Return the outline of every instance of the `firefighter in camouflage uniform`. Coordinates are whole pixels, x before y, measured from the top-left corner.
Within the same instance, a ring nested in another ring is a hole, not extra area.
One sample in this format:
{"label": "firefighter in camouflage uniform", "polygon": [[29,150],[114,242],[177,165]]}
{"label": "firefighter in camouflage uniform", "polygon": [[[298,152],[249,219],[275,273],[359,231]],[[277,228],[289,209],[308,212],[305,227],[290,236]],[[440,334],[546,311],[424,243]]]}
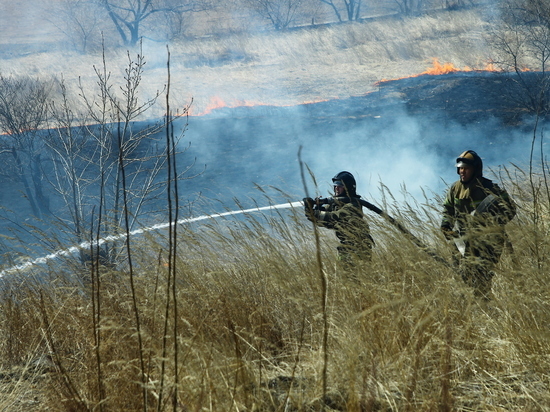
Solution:
{"label": "firefighter in camouflage uniform", "polygon": [[374,242],[370,234],[370,228],[364,217],[360,200],[361,196],[357,195],[355,177],[350,173],[344,170],[333,177],[334,197],[326,199],[318,198],[304,198],[304,204],[307,218],[319,226],[334,230],[340,244],[337,249],[340,260],[346,269],[351,269],[360,261],[370,261]]}
{"label": "firefighter in camouflage uniform", "polygon": [[465,283],[473,288],[476,296],[489,300],[492,295],[492,279],[494,275],[493,269],[498,262],[508,239],[505,230],[505,225],[515,216],[516,208],[506,191],[490,180],[483,176],[483,161],[475,151],[468,150],[459,155],[456,161],[457,173],[461,177],[450,188],[444,201],[441,228],[446,238],[454,241],[460,252],[459,267],[461,276]]}

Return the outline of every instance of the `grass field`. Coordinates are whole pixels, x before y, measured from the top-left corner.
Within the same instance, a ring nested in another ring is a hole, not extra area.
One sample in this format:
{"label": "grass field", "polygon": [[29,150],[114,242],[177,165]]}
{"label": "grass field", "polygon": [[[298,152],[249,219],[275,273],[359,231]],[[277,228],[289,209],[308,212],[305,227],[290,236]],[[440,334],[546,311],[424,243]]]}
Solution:
{"label": "grass field", "polygon": [[[380,80],[416,75],[431,67],[434,59],[462,68],[484,69],[496,57],[486,41],[490,23],[490,8],[454,12],[438,12],[419,18],[405,18],[397,17],[367,21],[360,23],[322,26],[283,32],[263,31],[255,33],[243,32],[225,36],[201,37],[170,45],[173,95],[183,105],[193,100],[193,112],[197,114],[219,105],[265,104],[286,105],[359,95],[375,90],[374,83]],[[102,65],[101,54],[82,55],[65,48],[61,50],[55,48],[61,40],[50,27],[41,38],[44,43],[35,53],[24,53],[24,38],[10,37],[14,33],[19,33],[21,28],[16,25],[2,41],[7,51],[9,44],[19,44],[19,50],[12,50],[0,65],[0,72],[45,77],[62,75],[69,87],[75,89],[79,78],[87,89],[97,82],[93,67]],[[144,40],[143,51],[147,64],[144,82],[144,96],[151,96],[166,83],[167,45]],[[114,76],[121,75],[127,63],[126,49],[107,51],[107,66]],[[129,52],[134,57],[140,50],[133,50]],[[10,21],[12,26],[19,20]]]}
{"label": "grass field", "polygon": [[[331,232],[321,230],[319,243],[301,208],[246,214],[242,219],[224,218],[178,227],[175,257],[167,252],[171,241],[159,234],[132,238],[117,267],[87,267],[68,259],[32,267],[4,279],[0,291],[0,410],[11,411],[322,411],[550,411],[550,359],[548,259],[548,213],[550,198],[545,174],[513,169],[503,182],[519,206],[519,214],[507,227],[515,252],[506,252],[497,268],[492,302],[477,301],[451,267],[434,260],[379,216],[368,216],[377,243],[372,262],[357,268],[352,277],[336,264],[335,240]],[[385,20],[276,33],[240,34],[224,38],[209,38],[171,45],[172,93],[183,104],[194,98],[193,109],[200,114],[216,99],[229,105],[256,102],[283,105],[358,95],[374,90],[376,80],[414,75],[431,66],[433,57],[460,67],[483,68],[493,56],[485,37],[489,23],[474,10],[410,18]],[[60,74],[75,91],[79,76],[85,90],[96,82],[93,66],[101,65],[102,56],[52,50],[2,59],[0,72],[47,77]],[[391,204],[388,211],[450,263],[455,252],[438,231],[439,198],[410,205]],[[144,95],[151,95],[166,82],[166,47],[144,43],[143,47],[147,62]],[[127,66],[125,51],[107,51],[106,63],[117,75]]]}
{"label": "grass field", "polygon": [[[178,399],[174,410],[226,410],[367,411],[372,410],[545,411],[549,402],[548,360],[549,336],[545,326],[549,320],[545,223],[534,225],[528,203],[520,203],[522,213],[507,227],[516,253],[503,256],[494,285],[495,299],[488,303],[477,301],[452,269],[432,259],[388,224],[370,215],[377,245],[372,263],[356,269],[352,278],[338,267],[331,233],[321,232],[321,269],[317,266],[313,231],[299,209],[248,215],[244,220],[225,219],[178,229],[178,258],[170,264],[162,238],[133,239],[133,277],[123,262],[119,270],[102,270],[99,278],[92,271],[58,263],[50,271],[36,268],[6,282],[2,290],[1,344],[3,349],[2,410],[172,410],[172,400]],[[433,238],[435,251],[450,262],[452,247],[440,239],[435,221],[428,224],[419,216],[430,215],[429,210],[401,211],[400,220],[425,239]],[[531,195],[514,190],[514,198],[519,201]],[[171,282],[175,273],[176,288]]]}

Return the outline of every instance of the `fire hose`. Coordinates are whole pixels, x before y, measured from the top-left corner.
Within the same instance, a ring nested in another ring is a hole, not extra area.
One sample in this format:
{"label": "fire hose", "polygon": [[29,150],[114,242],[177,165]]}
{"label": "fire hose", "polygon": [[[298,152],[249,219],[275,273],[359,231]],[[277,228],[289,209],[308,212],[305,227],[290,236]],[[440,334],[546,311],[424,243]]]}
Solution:
{"label": "fire hose", "polygon": [[[386,212],[375,205],[363,199],[358,198],[357,200],[362,206],[384,218],[385,219],[394,226],[418,247],[430,256],[436,261],[443,264],[449,268],[453,268],[452,264],[438,254],[433,249],[428,246],[406,228],[398,221],[391,216]],[[308,198],[304,198],[303,201],[306,207],[313,211],[313,204],[320,205],[335,203],[339,201],[332,198],[318,198],[314,199]]]}
{"label": "fire hose", "polygon": [[[109,235],[91,242],[86,241],[74,246],[58,250],[45,256],[27,260],[21,263],[0,271],[0,279],[6,275],[19,272],[36,265],[47,263],[48,261],[77,254],[81,250],[86,250],[92,246],[99,246],[109,242],[126,239],[127,233],[115,235]],[[256,212],[297,207],[301,205],[301,201],[300,202],[285,203],[274,205],[244,209],[212,214],[207,214],[192,218],[186,218],[173,222],[161,223],[131,231],[129,235],[133,236],[143,234],[149,232],[165,229],[175,224],[181,225],[209,219],[241,214]]]}
{"label": "fire hose", "polygon": [[[208,215],[203,215],[198,217],[182,219],[172,223],[163,223],[131,231],[130,235],[137,235],[152,231],[164,229],[168,227],[172,224],[186,224],[203,220],[232,215],[276,209],[291,208],[301,205],[301,202],[293,202],[248,209],[244,209]],[[80,249],[90,249],[91,242],[83,242],[78,245],[73,246],[65,249],[61,249],[42,257],[28,260],[22,263],[0,271],[0,278],[11,273],[22,271],[32,266],[45,263],[51,260],[76,254]],[[399,231],[403,233],[414,243],[437,261],[451,267],[450,263],[431,249],[409,231],[400,223],[381,209],[367,201],[359,199],[361,205],[383,217],[396,227]],[[97,246],[109,242],[125,238],[126,234],[106,236],[93,242]],[[308,201],[317,202],[317,204],[326,204],[336,201],[333,199],[317,199],[305,198],[303,204],[313,208],[313,204]]]}

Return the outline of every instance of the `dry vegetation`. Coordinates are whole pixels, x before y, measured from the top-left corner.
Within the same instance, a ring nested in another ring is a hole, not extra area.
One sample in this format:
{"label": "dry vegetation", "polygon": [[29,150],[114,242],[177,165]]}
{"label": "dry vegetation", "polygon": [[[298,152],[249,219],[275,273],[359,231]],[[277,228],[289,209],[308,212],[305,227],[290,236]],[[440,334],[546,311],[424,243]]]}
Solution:
{"label": "dry vegetation", "polygon": [[[132,285],[128,269],[101,270],[101,277],[90,282],[92,271],[57,262],[49,269],[35,267],[18,276],[5,279],[1,299],[2,392],[0,410],[197,410],[316,411],[321,410],[364,411],[380,410],[545,411],[550,402],[548,322],[550,323],[546,223],[532,219],[548,212],[548,202],[539,198],[533,205],[531,189],[521,191],[512,181],[507,185],[522,208],[519,216],[508,226],[515,254],[507,253],[499,266],[494,289],[496,298],[490,303],[477,302],[452,269],[432,259],[377,216],[369,216],[377,241],[373,263],[357,269],[352,278],[337,267],[332,234],[323,231],[321,239],[322,272],[329,284],[325,297],[316,260],[313,230],[300,210],[250,214],[244,219],[229,218],[179,228],[175,293],[169,280],[174,267],[168,263],[165,242],[159,238],[133,238],[134,273]],[[434,239],[435,251],[450,261],[451,249],[437,233],[437,221],[430,221],[435,204],[392,212],[425,239]]]}
{"label": "dry vegetation", "polygon": [[[193,99],[193,113],[201,113],[215,101],[231,105],[250,103],[263,103],[285,105],[359,95],[375,90],[375,81],[419,74],[430,67],[434,58],[453,64],[457,67],[484,68],[494,55],[487,44],[485,36],[489,28],[490,9],[475,9],[456,12],[438,12],[418,18],[400,17],[367,21],[360,23],[322,26],[283,32],[263,31],[258,33],[242,31],[229,35],[192,38],[170,45],[173,95],[178,97],[181,106]],[[63,76],[69,86],[75,88],[80,78],[86,88],[92,88],[96,80],[92,67],[101,65],[101,56],[97,54],[82,55],[66,49],[62,51],[49,46],[44,52],[23,55],[15,54],[0,64],[1,73],[27,74],[40,77]],[[150,96],[163,86],[166,76],[167,51],[165,44],[144,41],[143,53],[147,62],[143,93]],[[110,50],[107,54],[108,66],[115,76],[125,70],[127,59],[125,50]],[[140,50],[132,50],[132,56]]]}
{"label": "dry vegetation", "polygon": [[[352,278],[337,267],[332,233],[321,232],[322,267],[317,266],[313,230],[299,209],[249,215],[242,219],[227,218],[178,228],[176,260],[169,259],[162,234],[132,238],[132,268],[125,258],[116,270],[103,267],[98,278],[92,269],[55,259],[50,267],[34,266],[21,273],[4,277],[0,291],[0,411],[151,410],[208,411],[375,411],[462,411],[550,411],[550,337],[546,326],[550,324],[547,225],[550,202],[544,176],[531,186],[524,183],[536,178],[516,169],[506,179],[506,186],[520,206],[520,213],[508,226],[515,250],[502,258],[495,281],[495,299],[489,303],[477,302],[452,269],[432,259],[378,217],[368,215],[377,241],[373,262],[358,269]],[[482,34],[487,23],[476,12],[467,12],[328,27],[318,29],[195,40],[172,46],[173,93],[184,102],[193,97],[200,112],[214,94],[226,101],[258,101],[285,104],[366,93],[377,79],[405,76],[423,71],[434,56],[459,66],[483,67],[489,55]],[[55,51],[15,58],[0,69],[40,76],[63,73],[67,83],[74,85],[79,75],[85,83],[94,81],[92,66],[101,58]],[[438,233],[436,200],[410,208],[389,211],[433,246],[440,255],[451,261],[452,249]],[[165,75],[165,47],[144,45],[152,94]],[[107,56],[110,67],[124,67],[127,58],[110,51]]]}

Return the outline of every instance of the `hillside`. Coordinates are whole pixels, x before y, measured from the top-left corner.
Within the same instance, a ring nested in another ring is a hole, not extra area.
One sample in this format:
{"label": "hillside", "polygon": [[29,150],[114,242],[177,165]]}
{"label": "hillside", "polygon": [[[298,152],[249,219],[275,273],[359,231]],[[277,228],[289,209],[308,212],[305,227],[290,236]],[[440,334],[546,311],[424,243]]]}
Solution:
{"label": "hillside", "polygon": [[[296,199],[301,198],[303,189],[297,179],[297,152],[302,145],[305,159],[323,182],[334,174],[334,169],[348,169],[358,176],[360,193],[379,200],[378,187],[381,181],[397,194],[403,185],[416,197],[425,189],[438,195],[454,177],[451,159],[467,147],[476,148],[491,167],[500,167],[511,162],[525,164],[530,146],[530,136],[505,129],[511,126],[531,127],[530,122],[525,123],[518,102],[505,96],[518,96],[518,91],[510,76],[484,70],[492,52],[487,42],[491,9],[480,8],[448,12],[439,11],[416,18],[385,17],[362,22],[308,27],[279,33],[266,31],[199,38],[169,45],[172,109],[185,107],[192,101],[189,123],[182,141],[191,143],[191,149],[179,160],[182,168],[195,161],[194,173],[206,169],[197,178],[181,183],[186,202],[198,197],[227,205],[236,196],[247,204],[256,196],[255,185],[282,187]],[[60,49],[63,44],[59,37],[46,37],[39,41],[20,25],[11,32],[20,35],[3,41],[12,45],[29,44],[47,49],[33,52],[19,46],[1,49],[0,72],[6,75],[27,75],[45,78],[62,76],[72,97],[74,110],[82,109],[79,86],[91,97],[98,94],[96,69],[102,66],[102,54],[83,55]],[[144,41],[143,52],[146,62],[139,93],[141,99],[149,98],[164,87],[167,77],[167,45]],[[125,49],[108,49],[105,55],[105,64],[115,90],[122,84],[129,57]],[[27,217],[25,194],[6,177],[1,203],[11,211],[14,199],[22,200],[17,210]],[[142,117],[143,125],[164,115],[164,102],[163,97]],[[425,158],[426,169],[412,179],[408,169],[417,157]],[[30,16],[11,5],[12,26]],[[139,50],[130,50],[130,57],[134,59]],[[372,159],[366,168],[363,159]]]}
{"label": "hillside", "polygon": [[[310,26],[303,29],[277,33],[272,31],[242,32],[221,36],[191,37],[184,41],[169,45],[171,56],[172,95],[180,107],[193,100],[193,113],[198,114],[214,106],[252,104],[290,105],[360,95],[375,90],[374,82],[384,79],[392,79],[418,74],[430,67],[434,58],[443,63],[451,63],[457,68],[484,69],[494,55],[486,40],[492,14],[491,7],[450,12],[439,11],[417,18],[392,17],[366,20],[361,23]],[[73,91],[80,78],[86,90],[95,86],[94,66],[101,66],[101,54],[83,55],[73,52],[51,24],[37,24],[33,14],[22,16],[16,13],[12,19],[8,13],[2,16],[9,20],[0,42],[1,74],[26,74],[43,77],[62,76]],[[166,69],[167,53],[166,44],[144,40],[143,51],[147,64],[142,92],[142,96],[150,96],[163,87],[167,77]],[[126,51],[108,49],[106,56],[107,68],[112,72],[114,81],[120,81],[127,60]],[[140,50],[131,50],[129,54],[134,55]],[[11,7],[14,13],[21,10]],[[4,2],[4,14],[8,3]]]}
{"label": "hillside", "polygon": [[[359,23],[321,25],[277,33],[264,30],[194,38],[170,44],[172,109],[192,103],[189,117],[178,117],[173,124],[183,135],[174,164],[183,175],[176,195],[166,164],[155,170],[155,160],[165,159],[166,130],[158,131],[124,159],[98,151],[121,142],[120,123],[98,124],[113,132],[89,134],[97,125],[39,130],[40,138],[54,132],[52,142],[75,143],[64,157],[40,150],[42,184],[53,214],[34,220],[20,182],[4,166],[0,199],[0,411],[245,411],[254,412],[489,411],[550,411],[550,342],[547,326],[550,322],[548,215],[550,197],[546,176],[544,133],[534,134],[536,120],[526,116],[517,75],[499,72],[490,62],[497,56],[488,41],[494,11],[487,8],[433,13],[414,18],[376,18]],[[483,157],[485,175],[499,181],[518,205],[518,214],[506,227],[510,242],[495,270],[492,301],[477,299],[456,266],[459,251],[440,232],[442,196],[457,177],[456,155],[473,148]],[[114,93],[120,92],[125,70],[139,52],[109,47],[102,53],[76,54],[41,19],[40,9],[3,1],[0,9],[5,28],[0,41],[0,71],[4,76],[63,77],[71,96],[68,113],[82,116],[82,93],[99,103],[96,71],[110,74]],[[333,190],[330,178],[343,169],[354,174],[361,197],[379,206],[429,246],[428,253],[381,214],[364,211],[376,243],[371,261],[360,262],[351,270],[339,264],[334,231],[313,227],[299,201],[305,196],[325,196]],[[148,40],[143,43],[146,65],[138,96],[143,100],[162,90],[167,78],[167,45]],[[137,198],[136,215],[123,213],[115,199],[144,192],[152,170],[161,171],[146,199]],[[128,127],[133,138],[163,116],[165,109],[163,95],[155,106]],[[136,216],[139,230],[126,237],[127,222]],[[68,205],[48,183],[53,175],[57,180]],[[78,207],[83,208],[83,232],[75,231]],[[85,131],[81,140],[62,140],[69,132]],[[78,173],[78,186],[69,185],[72,172]],[[176,213],[181,225],[167,225]],[[528,72],[522,79],[535,79],[537,72]],[[10,163],[13,152],[0,152]],[[112,172],[107,180],[98,170]],[[56,168],[74,161],[74,167]],[[434,71],[443,63],[447,71]]]}

